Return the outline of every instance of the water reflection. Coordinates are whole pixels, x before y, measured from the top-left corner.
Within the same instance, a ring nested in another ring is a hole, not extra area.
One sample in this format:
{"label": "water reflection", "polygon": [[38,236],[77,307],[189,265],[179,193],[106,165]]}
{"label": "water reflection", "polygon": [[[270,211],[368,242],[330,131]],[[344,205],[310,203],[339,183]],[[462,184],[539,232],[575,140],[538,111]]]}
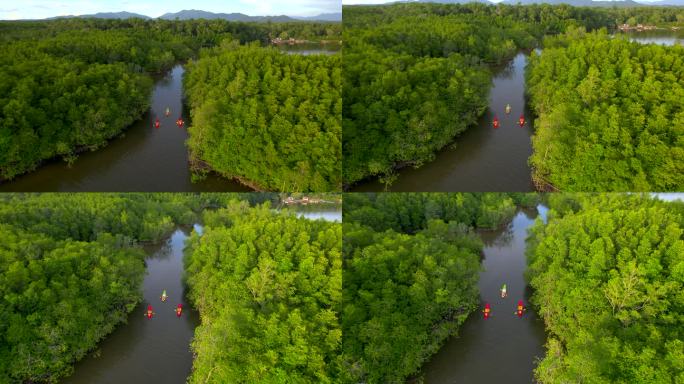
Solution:
{"label": "water reflection", "polygon": [[[497,231],[480,232],[485,241],[483,267],[478,284],[482,303],[487,302],[492,305],[492,317],[484,321],[479,312],[472,314],[463,325],[458,336],[450,338],[440,350],[424,365],[422,371],[426,383],[529,383],[533,381],[533,371],[538,361],[544,354],[544,345],[546,338],[543,323],[530,306],[521,320],[514,315],[516,302],[520,299],[527,301],[532,293],[523,276],[527,264],[525,255],[527,232],[528,228],[533,225],[537,217],[545,217],[545,207],[539,206],[536,211],[532,209],[520,210],[509,225]],[[507,284],[509,296],[503,300],[500,296],[499,290],[503,282]]]}

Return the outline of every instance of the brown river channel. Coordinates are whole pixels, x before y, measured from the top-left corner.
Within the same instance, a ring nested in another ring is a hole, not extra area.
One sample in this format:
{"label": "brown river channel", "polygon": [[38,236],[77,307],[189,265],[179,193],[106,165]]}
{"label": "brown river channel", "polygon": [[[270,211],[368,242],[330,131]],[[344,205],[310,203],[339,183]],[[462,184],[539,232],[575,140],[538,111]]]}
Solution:
{"label": "brown river channel", "polygon": [[[127,323],[120,326],[100,343],[95,350],[74,366],[74,374],[60,382],[64,384],[124,384],[147,383],[184,384],[191,372],[193,356],[189,347],[195,331],[200,322],[198,313],[194,311],[187,300],[184,286],[182,282],[183,269],[183,251],[186,240],[193,230],[201,235],[203,226],[196,224],[192,227],[180,227],[161,245],[147,246],[146,275],[143,284],[143,301],[129,314]],[[342,222],[341,207],[324,206],[288,207],[298,215],[312,220],[323,219],[327,221]],[[148,304],[152,305],[155,313],[152,319],[145,318],[144,314]],[[178,303],[183,303],[183,311],[180,319],[175,315],[174,309]],[[163,290],[167,291],[168,299],[163,303],[160,298]]]}
{"label": "brown river channel", "polygon": [[[527,60],[527,53],[519,53],[507,65],[495,70],[489,98],[489,108],[479,120],[477,126],[470,127],[462,134],[455,138],[455,147],[450,145],[438,152],[434,160],[416,169],[411,167],[404,168],[398,171],[398,177],[388,191],[532,191],[534,187],[531,178],[531,171],[526,161],[532,153],[531,140],[532,128],[529,120],[522,128],[518,124],[518,118],[522,112],[528,121],[532,114],[527,110],[524,94],[524,71]],[[354,186],[353,191],[384,191],[384,185],[377,180],[370,180]],[[493,128],[493,119],[496,114],[500,123],[499,128]],[[509,115],[505,113],[507,103],[512,107]]]}
{"label": "brown river channel", "polygon": [[[157,80],[151,98],[151,107],[140,119],[124,131],[122,135],[110,141],[107,146],[94,151],[82,153],[73,164],[69,165],[60,159],[48,161],[32,172],[22,175],[11,181],[0,183],[0,191],[12,191],[31,192],[54,191],[127,192],[131,191],[160,192],[228,191],[250,191],[251,189],[236,182],[211,174],[205,180],[192,183],[188,160],[188,152],[185,142],[188,136],[186,128],[190,121],[189,112],[184,109],[182,80],[184,72],[183,65],[178,65]],[[325,45],[308,44],[291,46],[285,45],[278,47],[289,54],[337,54],[340,49],[340,45]],[[180,128],[174,123],[180,115],[186,122],[185,128]],[[160,119],[160,128],[154,128],[154,120]],[[167,118],[165,112],[167,106],[171,113]]]}
{"label": "brown river channel", "polygon": [[[530,291],[523,276],[527,264],[525,255],[527,231],[539,215],[545,221],[547,208],[541,205],[536,209],[521,209],[506,227],[495,231],[479,231],[484,244],[482,266],[479,283],[481,307],[488,302],[491,306],[491,317],[485,320],[479,311],[470,316],[459,331],[459,335],[451,338],[444,345],[423,367],[421,373],[428,384],[484,383],[532,383],[536,361],[544,356],[544,344],[546,339],[543,322],[538,317],[528,302]],[[523,300],[528,308],[523,317],[519,318],[514,314],[518,300]],[[501,299],[500,290],[503,283],[507,284],[508,297]]]}
{"label": "brown river channel", "polygon": [[[531,138],[533,131],[533,117],[525,98],[525,81],[524,74],[528,56],[526,52],[522,52],[517,55],[505,66],[494,69],[493,85],[489,97],[489,108],[479,120],[477,126],[470,127],[462,134],[454,139],[455,146],[449,146],[437,152],[434,160],[418,168],[409,167],[398,170],[398,177],[387,191],[432,191],[437,192],[460,191],[480,192],[487,191],[534,191],[534,186],[531,179],[531,170],[527,162],[532,153]],[[684,43],[684,31],[655,30],[625,33],[631,40],[644,44],[674,45]],[[382,191],[386,188],[378,179],[370,179],[354,186],[350,189],[357,192]],[[526,123],[522,128],[516,124],[521,113],[525,115]],[[500,123],[499,128],[493,128],[493,119],[496,114]],[[506,104],[512,105],[510,114],[505,113]]]}

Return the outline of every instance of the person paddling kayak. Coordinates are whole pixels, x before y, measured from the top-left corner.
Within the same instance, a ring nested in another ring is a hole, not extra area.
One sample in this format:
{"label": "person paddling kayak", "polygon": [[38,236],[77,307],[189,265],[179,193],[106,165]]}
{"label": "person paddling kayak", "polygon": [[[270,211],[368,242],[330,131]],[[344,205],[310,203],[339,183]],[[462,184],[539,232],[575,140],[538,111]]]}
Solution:
{"label": "person paddling kayak", "polygon": [[493,126],[494,128],[498,128],[499,126],[499,121],[497,116],[495,115],[493,119]]}
{"label": "person paddling kayak", "polygon": [[501,290],[501,298],[503,298],[507,297],[507,288],[506,284],[503,284]]}
{"label": "person paddling kayak", "polygon": [[524,306],[523,301],[521,300],[519,300],[517,305],[517,309],[515,315],[516,313],[519,318],[522,318],[523,314],[523,313],[526,309]]}
{"label": "person paddling kayak", "polygon": [[151,305],[148,305],[147,308],[145,315],[148,319],[152,319],[152,318],[154,314],[153,309]]}
{"label": "person paddling kayak", "polygon": [[165,302],[168,296],[167,295],[166,290],[163,290],[162,294],[160,298],[162,302]]}
{"label": "person paddling kayak", "polygon": [[490,303],[486,303],[483,311],[485,320],[488,319],[491,313]]}
{"label": "person paddling kayak", "polygon": [[171,112],[170,113],[170,109],[171,108],[167,107],[165,112],[165,116],[169,117],[167,116],[169,116]]}
{"label": "person paddling kayak", "polygon": [[175,310],[177,317],[179,317],[180,319],[182,312],[182,304],[178,304]]}
{"label": "person paddling kayak", "polygon": [[510,104],[507,104],[505,108],[505,112],[506,114],[510,114],[512,108],[511,108]]}

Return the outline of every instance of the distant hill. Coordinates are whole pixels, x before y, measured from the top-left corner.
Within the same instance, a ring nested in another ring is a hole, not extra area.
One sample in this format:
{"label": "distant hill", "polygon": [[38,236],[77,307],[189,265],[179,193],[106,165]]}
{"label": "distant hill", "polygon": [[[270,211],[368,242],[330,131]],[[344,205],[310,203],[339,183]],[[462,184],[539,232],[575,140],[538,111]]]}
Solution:
{"label": "distant hill", "polygon": [[342,20],[342,14],[343,13],[340,12],[336,13],[326,13],[315,16],[307,17],[296,17],[294,18],[298,20],[313,21],[320,21],[341,22]]}
{"label": "distant hill", "polygon": [[[269,21],[276,22],[317,21],[328,22],[341,22],[342,18],[342,13],[326,13],[315,16],[305,17],[292,17],[284,15],[274,16],[251,16],[240,13],[216,13],[199,10],[183,10],[175,13],[167,13],[159,17],[159,19],[169,20],[212,19],[221,19],[231,21],[254,22],[265,22]],[[152,19],[148,16],[127,12],[103,13],[84,15],[75,15],[52,17],[46,19],[79,18],[125,19],[131,18]]]}
{"label": "distant hill", "polygon": [[180,19],[178,20],[201,19],[222,19],[230,21],[255,22],[267,22],[265,21],[280,22],[307,21],[321,21],[338,22],[342,20],[342,13],[327,13],[309,17],[292,17],[284,15],[274,16],[251,16],[240,13],[216,13],[198,10],[184,10],[179,12],[165,14],[159,17],[160,19],[171,20]]}
{"label": "distant hill", "polygon": [[542,3],[553,4],[566,4],[578,7],[640,7],[648,5],[646,4],[639,3],[632,0],[606,1],[580,0],[509,0],[504,0],[503,4],[517,4],[519,3],[524,5],[529,4],[538,4]]}
{"label": "distant hill", "polygon": [[52,17],[47,19],[73,18],[91,18],[114,19],[126,19],[131,18],[152,19],[149,17],[144,15],[133,13],[127,12],[117,12],[113,13],[111,12],[107,13],[107,12],[93,14],[87,15],[83,15],[73,16],[75,15]]}
{"label": "distant hill", "polygon": [[280,22],[296,21],[297,20],[284,15],[278,16],[251,16],[240,13],[232,13],[228,14],[224,13],[216,13],[198,10],[183,10],[175,13],[167,13],[159,17],[159,19],[172,20],[179,19],[179,20],[202,19],[222,19],[230,21],[241,21],[245,22],[250,21],[263,22],[267,21]]}

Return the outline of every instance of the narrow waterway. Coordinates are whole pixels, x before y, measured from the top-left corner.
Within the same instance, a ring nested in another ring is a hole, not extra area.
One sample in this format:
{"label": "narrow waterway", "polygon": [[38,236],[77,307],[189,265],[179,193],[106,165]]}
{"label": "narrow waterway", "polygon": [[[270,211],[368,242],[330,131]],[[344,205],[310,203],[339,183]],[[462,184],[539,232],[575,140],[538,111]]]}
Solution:
{"label": "narrow waterway", "polygon": [[[507,227],[496,231],[481,231],[480,235],[484,242],[483,257],[479,283],[482,306],[488,302],[491,306],[491,317],[485,320],[479,311],[471,315],[465,322],[458,335],[449,339],[446,343],[423,367],[422,372],[427,384],[482,383],[532,383],[537,359],[542,358],[544,353],[545,333],[543,323],[530,306],[521,319],[515,315],[517,301],[522,299],[527,307],[530,291],[523,276],[526,267],[525,244],[528,228],[539,215],[545,221],[547,208],[540,206],[535,210],[521,209]],[[501,299],[500,290],[503,283],[507,284],[508,297]]]}
{"label": "narrow waterway", "polygon": [[[249,191],[250,189],[235,182],[211,174],[202,182],[192,183],[188,161],[188,152],[185,142],[187,138],[187,125],[181,129],[174,123],[180,116],[189,124],[189,117],[182,104],[182,80],[184,68],[179,64],[157,81],[151,99],[151,108],[141,119],[124,131],[122,136],[111,140],[106,147],[94,151],[82,153],[71,166],[60,160],[50,161],[33,171],[8,182],[0,184],[0,191],[20,191],[24,192],[43,191],[105,191],[109,192],[144,191],[182,192],[189,191]],[[160,121],[160,128],[154,128],[154,122],[157,117]],[[164,116],[167,106],[170,110],[170,116]]]}
{"label": "narrow waterway", "polygon": [[671,30],[652,30],[648,31],[637,31],[621,32],[628,36],[630,40],[644,44],[655,44],[671,46],[677,44],[684,45],[684,30],[673,31]]}
{"label": "narrow waterway", "polygon": [[[143,301],[128,315],[128,323],[119,327],[110,335],[103,340],[95,351],[75,365],[75,373],[62,382],[66,384],[120,384],[147,383],[184,384],[191,371],[192,361],[190,343],[199,320],[198,312],[194,311],[186,300],[183,285],[181,281],[183,270],[183,251],[186,239],[190,233],[190,228],[179,228],[161,245],[144,247],[149,255],[146,259],[146,274],[143,285]],[[155,316],[150,320],[144,315],[148,304],[153,306]],[[179,303],[183,304],[183,311],[180,318],[176,316],[174,310]],[[163,289],[167,291],[168,299],[163,303],[160,298]],[[194,229],[201,233],[201,226],[195,225]]]}
{"label": "narrow waterway", "polygon": [[[164,244],[144,247],[149,256],[146,259],[146,274],[143,284],[143,300],[128,317],[128,322],[118,328],[98,345],[97,349],[75,365],[73,375],[63,380],[62,384],[120,384],[147,383],[184,384],[192,369],[193,356],[190,347],[195,328],[200,324],[199,315],[187,302],[182,279],[184,269],[183,262],[183,252],[186,240],[191,233],[191,228],[179,227]],[[342,221],[342,211],[340,206],[315,206],[287,207],[301,217],[338,222]],[[151,320],[145,317],[146,306],[152,304],[155,314]],[[180,302],[184,306],[180,319],[173,311]],[[195,223],[192,230],[201,234],[203,227]],[[161,302],[160,297],[164,289],[168,296],[167,302]]]}
{"label": "narrow waterway", "polygon": [[332,43],[328,44],[307,43],[305,44],[290,45],[288,44],[278,45],[277,47],[282,50],[288,54],[313,55],[318,54],[331,55],[340,53],[341,49],[341,45]]}
{"label": "narrow waterway", "polygon": [[[520,53],[505,66],[496,70],[489,98],[489,107],[476,126],[471,127],[455,139],[455,147],[450,145],[437,153],[435,159],[417,169],[410,167],[399,170],[397,179],[388,190],[393,191],[533,191],[534,187],[531,178],[531,171],[527,162],[532,153],[531,138],[532,132],[530,111],[526,109],[524,72],[527,59],[526,53]],[[371,180],[355,186],[353,191],[382,191],[386,187],[377,180]],[[521,112],[527,121],[523,127],[517,125]],[[499,119],[499,128],[493,128],[494,115]],[[505,111],[507,103],[512,107],[508,115]]]}
{"label": "narrow waterway", "polygon": [[332,222],[342,222],[342,210],[341,206],[331,205],[297,205],[281,208],[285,211],[293,211],[298,216],[314,220],[321,219]]}

